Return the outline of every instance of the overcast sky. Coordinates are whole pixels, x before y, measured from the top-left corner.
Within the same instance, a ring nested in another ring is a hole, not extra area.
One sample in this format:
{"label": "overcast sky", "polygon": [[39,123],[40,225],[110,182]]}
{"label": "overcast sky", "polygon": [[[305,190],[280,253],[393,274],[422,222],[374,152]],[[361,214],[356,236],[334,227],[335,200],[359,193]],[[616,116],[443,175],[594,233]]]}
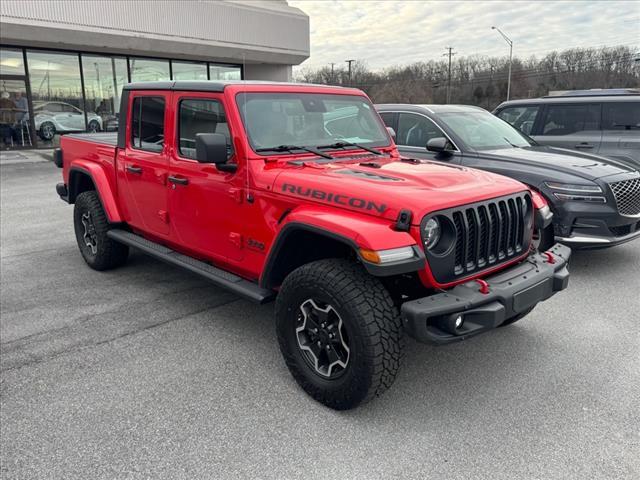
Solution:
{"label": "overcast sky", "polygon": [[311,56],[301,67],[317,67],[331,63],[342,64],[347,59],[364,60],[373,70],[395,65],[440,58],[447,46],[452,46],[459,55],[508,55],[508,45],[491,26],[496,25],[514,41],[514,56],[542,55],[552,50],[578,46],[585,47],[611,46],[623,44],[640,48],[640,1],[484,1],[466,2],[410,0],[404,1],[313,0],[287,0],[290,5],[299,8],[309,15],[311,26]]}

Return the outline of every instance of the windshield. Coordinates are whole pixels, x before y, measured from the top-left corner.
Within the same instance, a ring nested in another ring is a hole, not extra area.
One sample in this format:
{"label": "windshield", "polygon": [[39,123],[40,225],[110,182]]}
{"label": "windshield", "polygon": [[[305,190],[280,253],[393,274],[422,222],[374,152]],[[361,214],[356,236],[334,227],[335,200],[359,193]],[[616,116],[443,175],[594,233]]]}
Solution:
{"label": "windshield", "polygon": [[533,144],[517,130],[507,123],[491,114],[487,112],[466,112],[462,113],[444,113],[439,116],[440,120],[444,123],[469,147],[475,150],[490,150],[504,148],[521,147],[528,147]]}
{"label": "windshield", "polygon": [[390,144],[389,135],[371,104],[365,97],[347,95],[292,93],[241,93],[236,96],[239,110],[253,150],[267,151],[271,147],[293,145],[311,147],[326,146],[337,142],[356,143],[368,147],[386,146]]}

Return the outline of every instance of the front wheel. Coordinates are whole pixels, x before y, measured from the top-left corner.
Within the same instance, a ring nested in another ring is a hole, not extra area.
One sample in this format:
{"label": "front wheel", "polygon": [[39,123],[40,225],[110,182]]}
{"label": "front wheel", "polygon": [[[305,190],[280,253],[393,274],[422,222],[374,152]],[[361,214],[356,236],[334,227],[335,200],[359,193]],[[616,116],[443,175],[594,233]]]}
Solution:
{"label": "front wheel", "polygon": [[47,121],[41,124],[39,131],[40,136],[43,140],[48,141],[52,141],[56,133],[56,129],[54,123]]}
{"label": "front wheel", "polygon": [[540,252],[544,252],[548,250],[553,246],[555,242],[554,237],[554,231],[553,224],[549,224],[546,228],[542,229],[536,229],[533,233],[532,244],[535,249]]}
{"label": "front wheel", "polygon": [[298,268],[286,278],[280,290],[276,304],[277,333],[281,352],[290,371],[298,383],[311,397],[331,408],[339,410],[351,409],[381,394],[393,383],[401,361],[403,342],[403,331],[399,313],[387,291],[379,280],[367,274],[360,265],[345,260],[331,259],[314,262]]}
{"label": "front wheel", "polygon": [[91,133],[95,133],[100,131],[100,125],[98,121],[96,120],[91,120],[88,125],[88,127],[87,131]]}

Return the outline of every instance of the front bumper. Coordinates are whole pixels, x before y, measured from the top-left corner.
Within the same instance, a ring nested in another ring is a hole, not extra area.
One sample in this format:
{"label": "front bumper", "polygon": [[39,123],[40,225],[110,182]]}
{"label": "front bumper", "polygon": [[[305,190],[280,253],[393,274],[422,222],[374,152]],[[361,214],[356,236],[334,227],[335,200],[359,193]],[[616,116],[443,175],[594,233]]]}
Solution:
{"label": "front bumper", "polygon": [[[442,344],[463,340],[477,334],[490,330],[552,296],[567,287],[569,276],[567,266],[572,250],[568,247],[558,243],[545,253],[533,253],[524,261],[508,269],[484,279],[489,292],[483,293],[483,286],[475,280],[461,284],[445,292],[404,303],[401,308],[402,317],[406,331],[418,341]],[[463,324],[459,329],[453,328],[456,318],[462,314]]]}

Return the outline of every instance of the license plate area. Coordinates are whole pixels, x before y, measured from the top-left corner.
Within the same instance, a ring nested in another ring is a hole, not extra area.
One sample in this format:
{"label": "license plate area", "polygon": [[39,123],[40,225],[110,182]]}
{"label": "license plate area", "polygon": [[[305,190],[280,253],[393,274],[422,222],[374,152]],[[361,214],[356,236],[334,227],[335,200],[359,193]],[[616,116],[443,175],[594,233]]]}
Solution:
{"label": "license plate area", "polygon": [[517,313],[522,312],[539,302],[549,297],[552,293],[552,278],[548,278],[517,293],[513,297],[513,310]]}

